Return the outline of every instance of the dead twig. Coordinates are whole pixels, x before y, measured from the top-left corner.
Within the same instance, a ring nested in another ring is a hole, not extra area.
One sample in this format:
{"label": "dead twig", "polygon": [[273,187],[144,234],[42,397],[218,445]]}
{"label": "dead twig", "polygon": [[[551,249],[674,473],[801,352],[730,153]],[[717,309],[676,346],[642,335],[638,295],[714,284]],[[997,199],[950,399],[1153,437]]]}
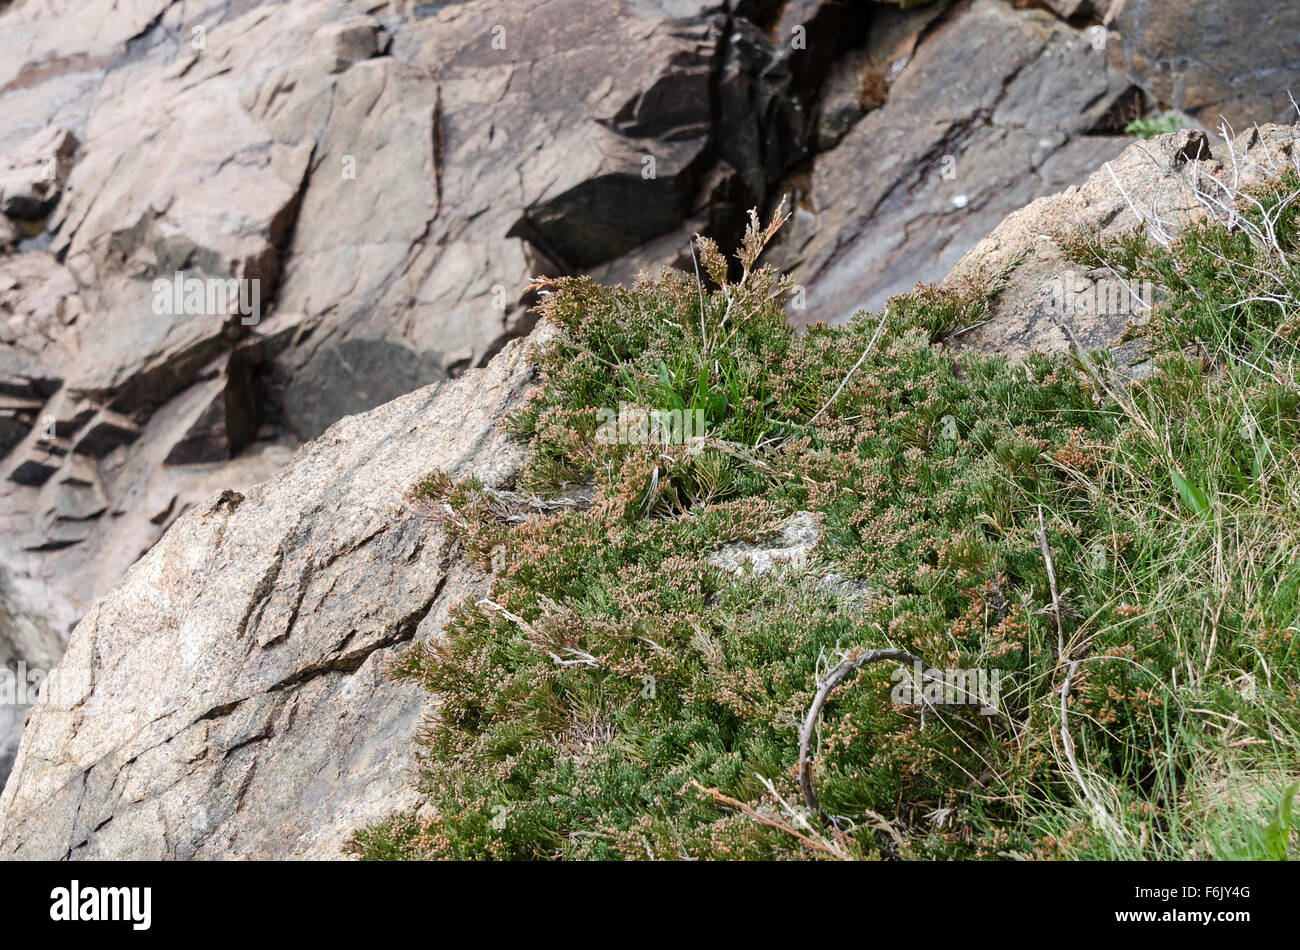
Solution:
{"label": "dead twig", "polygon": [[1153,213],[1150,219],[1144,216],[1121,183],[1109,162],[1103,165],[1134,216],[1140,224],[1147,225],[1150,232],[1158,243],[1166,249],[1170,249],[1172,245],[1172,238],[1154,213],[1154,201],[1153,205]]}
{"label": "dead twig", "polygon": [[792,826],[769,815],[764,815],[745,803],[725,795],[716,789],[705,787],[695,779],[691,779],[690,785],[702,792],[709,795],[716,801],[736,809],[760,824],[780,830],[794,837],[809,847],[840,860],[848,860],[850,856],[842,850],[819,836],[815,838],[801,832]]}
{"label": "dead twig", "polygon": [[883,331],[888,314],[887,309],[882,315],[875,331],[868,344],[857,361],[844,378],[828,401],[817,412],[809,421],[809,425],[813,424],[836,400],[847,384],[849,380],[874,349]]}
{"label": "dead twig", "polygon": [[832,691],[848,676],[867,665],[884,660],[888,660],[907,665],[919,666],[924,675],[942,675],[941,671],[934,668],[921,658],[902,650],[891,649],[851,650],[844,658],[820,683],[801,729],[798,764],[799,783],[809,810],[830,821],[820,807],[812,776],[810,754],[811,741],[822,709]]}
{"label": "dead twig", "polygon": [[1067,720],[1067,701],[1071,680],[1081,661],[1076,660],[1069,664],[1060,692],[1061,736],[1065,755],[1073,777],[1094,814],[1095,821],[1118,837],[1123,837],[1122,832],[1103,804],[1087,783],[1077,763]]}
{"label": "dead twig", "polygon": [[1044,560],[1048,576],[1050,592],[1052,600],[1052,611],[1056,625],[1058,647],[1057,652],[1058,662],[1065,662],[1065,645],[1061,607],[1052,557],[1045,530],[1042,506],[1038,505],[1038,517],[1039,527],[1035,533],[1039,548]]}
{"label": "dead twig", "polygon": [[600,661],[590,654],[572,647],[564,647],[563,651],[570,655],[569,659],[559,656],[552,650],[546,648],[547,638],[525,619],[490,599],[484,598],[476,603],[480,608],[497,613],[522,629],[534,645],[544,650],[556,665],[565,667],[581,665],[599,669]]}

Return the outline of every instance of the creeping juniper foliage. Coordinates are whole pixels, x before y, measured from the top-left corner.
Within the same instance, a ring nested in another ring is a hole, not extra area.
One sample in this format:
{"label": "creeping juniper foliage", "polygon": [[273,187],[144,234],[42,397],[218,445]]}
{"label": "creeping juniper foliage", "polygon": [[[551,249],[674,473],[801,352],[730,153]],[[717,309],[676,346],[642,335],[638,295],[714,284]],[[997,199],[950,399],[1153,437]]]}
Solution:
{"label": "creeping juniper foliage", "polygon": [[[1195,226],[1167,251],[1136,232],[1117,242],[1074,233],[1060,242],[1079,262],[1162,287],[1157,305],[1131,332],[1149,347],[1149,373],[1125,373],[1106,353],[1010,362],[962,351],[944,338],[983,319],[990,285],[961,291],[924,287],[842,327],[793,331],[782,310],[790,285],[755,262],[772,229],[752,229],[734,265],[706,240],[697,245],[701,276],[673,272],[620,289],[581,279],[549,280],[544,310],[557,332],[538,352],[545,385],[509,425],[531,441],[531,456],[510,494],[433,473],[414,490],[494,577],[488,597],[458,606],[442,639],[411,648],[394,672],[422,683],[440,703],[420,737],[426,807],[357,832],[350,848],[366,858],[1147,858],[1296,856],[1291,807],[1300,748],[1300,389],[1300,243],[1294,209],[1278,219],[1278,253],[1251,241],[1249,227]],[[850,649],[902,648],[941,668],[999,670],[997,706],[922,707],[895,700],[893,664],[869,665],[830,694],[811,747],[821,814],[806,810],[797,779],[799,730],[821,678]],[[703,444],[613,444],[597,438],[598,413],[625,405],[706,412]],[[807,562],[782,571],[725,573],[708,558],[730,541],[770,542],[794,512],[812,512],[821,537]],[[1270,210],[1298,185],[1284,180],[1260,200]]]}

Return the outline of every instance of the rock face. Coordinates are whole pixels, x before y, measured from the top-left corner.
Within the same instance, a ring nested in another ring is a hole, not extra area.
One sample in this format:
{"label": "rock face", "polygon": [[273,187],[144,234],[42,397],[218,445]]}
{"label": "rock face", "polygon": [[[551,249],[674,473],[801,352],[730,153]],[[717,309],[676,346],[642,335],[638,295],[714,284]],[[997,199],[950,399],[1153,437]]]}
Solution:
{"label": "rock face", "polygon": [[0,858],[334,858],[349,831],[413,801],[413,736],[425,697],[419,688],[386,679],[385,666],[410,640],[438,634],[450,607],[475,591],[483,575],[453,556],[453,543],[436,522],[404,503],[401,491],[432,468],[478,477],[491,487],[509,483],[524,446],[500,431],[498,422],[534,385],[522,340],[509,345],[487,369],[425,388],[365,414],[343,420],[298,454],[282,473],[244,495],[227,490],[184,516],[76,628],[48,702],[33,710],[14,770],[0,803]]}
{"label": "rock face", "polygon": [[1110,12],[1111,25],[1121,38],[1118,50],[1125,65],[1135,80],[1168,106],[1189,113],[1209,129],[1217,128],[1223,117],[1239,132],[1252,123],[1295,121],[1296,112],[1287,93],[1300,90],[1300,5],[1274,0],[1113,0]]}
{"label": "rock face", "polygon": [[[73,624],[177,518],[217,489],[246,490],[281,467],[301,440],[316,437],[335,421],[481,364],[532,324],[523,288],[534,274],[610,264],[620,275],[679,256],[690,233],[710,229],[724,198],[733,212],[762,200],[742,193],[719,154],[714,98],[732,16],[721,2],[565,0],[523,6],[502,0],[454,4],[315,2],[274,3],[89,0],[78,4],[20,2],[0,7],[0,493],[0,562],[9,570],[15,611],[42,618],[56,655]],[[178,280],[229,283],[261,312],[188,306],[187,293],[171,294]]]}
{"label": "rock face", "polygon": [[[1018,11],[998,0],[956,6],[938,21],[934,9],[920,8],[890,18],[891,31],[877,34],[878,50],[868,46],[860,70],[858,108],[872,106],[832,151],[816,156],[807,185],[791,182],[801,197],[780,262],[793,269],[806,290],[806,308],[791,308],[796,322],[841,322],[860,309],[878,309],[890,296],[910,290],[918,281],[937,281],[1006,215],[1035,198],[1080,180],[1102,161],[1117,156],[1128,140],[1115,135],[1117,110],[1132,97],[1131,83],[1109,66],[1105,50],[1095,48],[1087,33],[1039,11]],[[971,70],[971,49],[979,49],[978,68]]]}
{"label": "rock face", "polygon": [[20,599],[16,597],[6,571],[0,566],[0,775],[8,775],[18,748],[24,719],[35,698],[42,677],[55,667],[62,653],[63,641],[45,626],[41,616],[23,611]]}

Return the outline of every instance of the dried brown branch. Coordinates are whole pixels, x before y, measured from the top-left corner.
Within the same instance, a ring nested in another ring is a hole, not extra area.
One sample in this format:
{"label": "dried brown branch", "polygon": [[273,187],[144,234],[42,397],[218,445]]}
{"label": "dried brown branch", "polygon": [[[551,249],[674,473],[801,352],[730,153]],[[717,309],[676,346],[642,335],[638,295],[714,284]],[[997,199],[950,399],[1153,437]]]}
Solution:
{"label": "dried brown branch", "polygon": [[932,667],[922,659],[904,650],[889,649],[851,650],[844,658],[820,683],[801,730],[798,763],[800,786],[810,812],[826,817],[821,809],[813,782],[810,757],[811,741],[822,709],[831,693],[844,679],[864,666],[884,660],[888,660],[909,665],[919,665],[924,674],[942,675],[940,671]]}
{"label": "dried brown branch", "polygon": [[705,787],[695,779],[691,779],[690,784],[700,791],[709,795],[716,801],[738,810],[760,824],[780,830],[794,837],[809,847],[840,860],[849,860],[849,855],[831,843],[805,834],[788,824],[774,817],[760,813],[749,805],[743,802],[725,795],[716,789]]}
{"label": "dried brown branch", "polygon": [[1038,512],[1039,527],[1035,533],[1036,538],[1046,566],[1052,603],[1052,612],[1054,617],[1057,634],[1057,654],[1058,662],[1065,662],[1065,645],[1062,614],[1061,606],[1052,557],[1046,534],[1042,506],[1038,505]]}
{"label": "dried brown branch", "polygon": [[1067,718],[1068,714],[1067,703],[1072,678],[1081,663],[1076,660],[1070,663],[1063,681],[1060,694],[1061,735],[1065,756],[1070,767],[1072,777],[1082,793],[1084,799],[1092,809],[1095,820],[1102,826],[1117,836],[1122,836],[1121,830],[1103,804],[1088,784],[1077,763]]}

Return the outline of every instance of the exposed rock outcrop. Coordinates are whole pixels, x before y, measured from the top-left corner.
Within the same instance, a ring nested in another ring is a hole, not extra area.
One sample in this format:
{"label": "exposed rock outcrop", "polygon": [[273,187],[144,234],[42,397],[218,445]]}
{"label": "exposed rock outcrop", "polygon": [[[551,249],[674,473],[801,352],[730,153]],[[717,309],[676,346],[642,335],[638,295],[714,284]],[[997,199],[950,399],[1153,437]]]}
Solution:
{"label": "exposed rock outcrop", "polygon": [[32,712],[12,776],[0,800],[0,858],[334,858],[351,829],[413,802],[413,733],[426,698],[418,687],[386,679],[386,665],[411,639],[438,635],[451,607],[480,587],[484,575],[457,557],[448,534],[403,501],[403,490],[434,467],[496,487],[508,485],[525,446],[500,431],[499,420],[525,397],[534,380],[524,342],[514,342],[485,369],[419,390],[366,414],[346,418],[301,452],[282,473],[244,494],[226,491],[186,514],[77,627],[59,670],[56,690]]}
{"label": "exposed rock outcrop", "polygon": [[910,28],[932,31],[912,52],[902,23],[879,81],[888,84],[887,99],[862,117],[835,149],[816,158],[781,260],[806,288],[806,307],[790,314],[797,322],[841,322],[860,309],[878,309],[890,296],[910,290],[919,281],[937,281],[1005,216],[1035,198],[1080,180],[1101,162],[1118,154],[1128,142],[1118,135],[1113,113],[1130,91],[1129,81],[1109,67],[1106,52],[1095,48],[1084,32],[1040,11],[1016,11],[1000,0],[980,0],[956,7],[943,20],[930,24],[913,11]]}
{"label": "exposed rock outcrop", "polygon": [[[1062,353],[1072,345],[1060,323],[1067,323],[1083,348],[1100,349],[1113,345],[1131,321],[1141,323],[1151,302],[1136,288],[1129,288],[1099,261],[1093,266],[1068,261],[1059,243],[1081,232],[1103,240],[1117,237],[1147,222],[1150,230],[1174,235],[1194,221],[1203,220],[1209,213],[1206,202],[1198,199],[1197,190],[1221,202],[1225,194],[1219,184],[1247,188],[1277,177],[1284,170],[1300,171],[1300,125],[1296,126],[1262,126],[1241,134],[1231,143],[1213,140],[1201,131],[1185,130],[1133,145],[1081,184],[1037,200],[1013,214],[964,257],[945,280],[954,285],[1004,272],[1007,286],[994,300],[990,319],[958,338],[962,345],[1017,358],[1033,351]],[[1121,306],[1081,306],[1067,309],[1060,298],[1066,286],[1084,296],[1100,281],[1117,293],[1106,295]],[[1123,346],[1120,360],[1140,359],[1140,346]]]}
{"label": "exposed rock outcrop", "polygon": [[[17,3],[0,12],[0,379],[0,557],[27,604],[61,635],[180,514],[218,487],[241,491],[276,471],[300,439],[316,437],[336,420],[485,362],[532,321],[523,289],[533,275],[610,263],[614,279],[680,256],[692,231],[723,227],[719,201],[736,212],[757,202],[718,155],[714,91],[728,42],[730,14],[722,3],[477,2],[451,5],[219,2],[90,3]],[[258,315],[170,306],[176,275],[185,280],[257,282]]]}
{"label": "exposed rock outcrop", "polygon": [[1296,115],[1289,93],[1300,99],[1300,4],[1275,0],[1111,0],[1108,17],[1120,40],[1117,50],[1127,71],[1157,99],[1175,109],[1189,113],[1207,128],[1215,129],[1224,118],[1239,132],[1253,123],[1294,121]]}
{"label": "exposed rock outcrop", "polygon": [[42,679],[59,661],[66,641],[55,632],[47,628],[39,612],[28,609],[13,587],[4,568],[0,566],[0,777],[8,775],[18,748],[24,719],[35,700]]}

